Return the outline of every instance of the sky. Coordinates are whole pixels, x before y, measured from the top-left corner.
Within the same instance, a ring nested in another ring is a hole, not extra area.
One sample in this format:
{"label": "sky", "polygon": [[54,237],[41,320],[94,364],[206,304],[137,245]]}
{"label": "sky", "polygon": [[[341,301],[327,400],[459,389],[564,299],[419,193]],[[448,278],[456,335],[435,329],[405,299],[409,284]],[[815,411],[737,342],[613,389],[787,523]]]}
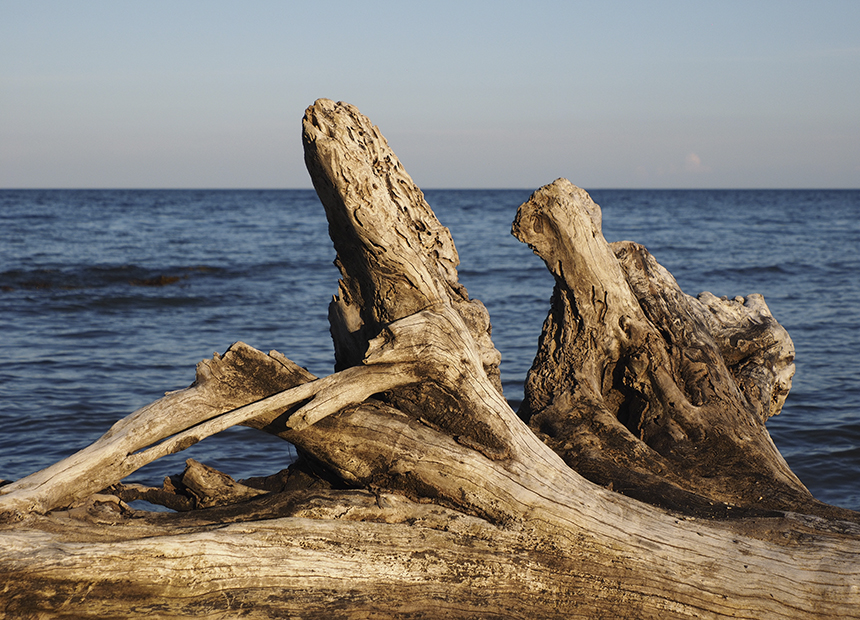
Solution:
{"label": "sky", "polygon": [[378,126],[416,183],[423,188],[536,188],[562,176],[585,188],[860,188],[860,2],[852,0],[582,2],[432,1],[192,1],[170,2],[2,0],[0,4],[0,188],[311,188],[301,152],[301,117],[318,97],[350,102]]}

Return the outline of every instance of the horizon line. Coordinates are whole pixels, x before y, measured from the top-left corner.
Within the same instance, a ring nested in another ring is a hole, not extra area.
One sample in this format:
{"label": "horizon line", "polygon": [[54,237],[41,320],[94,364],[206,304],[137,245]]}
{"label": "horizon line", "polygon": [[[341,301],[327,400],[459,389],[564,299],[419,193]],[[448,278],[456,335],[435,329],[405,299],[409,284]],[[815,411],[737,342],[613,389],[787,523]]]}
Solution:
{"label": "horizon line", "polygon": [[[207,187],[203,186],[175,187],[124,187],[120,186],[82,187],[49,187],[0,187],[0,191],[315,191],[314,187]],[[729,187],[612,187],[608,186],[587,188],[579,186],[587,191],[859,191],[860,187]],[[418,188],[422,191],[535,191],[539,188],[515,187],[488,187],[430,187]]]}

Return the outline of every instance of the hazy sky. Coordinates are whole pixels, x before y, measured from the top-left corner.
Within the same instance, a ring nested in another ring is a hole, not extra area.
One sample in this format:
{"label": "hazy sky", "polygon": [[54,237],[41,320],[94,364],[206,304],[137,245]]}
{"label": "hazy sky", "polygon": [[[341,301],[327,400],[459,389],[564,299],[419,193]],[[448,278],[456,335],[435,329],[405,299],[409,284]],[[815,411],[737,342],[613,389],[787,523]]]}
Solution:
{"label": "hazy sky", "polygon": [[536,188],[562,176],[587,189],[634,187],[860,187],[860,1],[776,1],[578,2],[430,1],[364,2],[78,1],[1,0],[0,5],[0,187],[311,187],[302,159],[301,118],[306,107],[319,97],[352,102],[379,127],[416,182],[424,188],[503,187]]}

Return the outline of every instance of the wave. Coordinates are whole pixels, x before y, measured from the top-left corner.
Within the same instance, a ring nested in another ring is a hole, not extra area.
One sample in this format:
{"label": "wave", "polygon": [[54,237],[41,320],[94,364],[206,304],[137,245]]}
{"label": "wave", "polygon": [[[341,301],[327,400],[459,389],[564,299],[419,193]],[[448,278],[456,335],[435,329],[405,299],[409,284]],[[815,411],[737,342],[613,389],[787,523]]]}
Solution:
{"label": "wave", "polygon": [[704,277],[715,277],[761,275],[771,275],[775,274],[784,275],[795,275],[802,269],[785,265],[771,264],[769,265],[748,265],[740,267],[723,267],[712,269],[703,273]]}
{"label": "wave", "polygon": [[7,292],[21,289],[30,291],[39,290],[67,290],[94,289],[119,286],[167,286],[179,283],[196,275],[224,272],[222,268],[200,265],[175,267],[164,269],[147,268],[134,265],[120,265],[118,266],[87,266],[64,268],[13,269],[0,273],[0,290]]}

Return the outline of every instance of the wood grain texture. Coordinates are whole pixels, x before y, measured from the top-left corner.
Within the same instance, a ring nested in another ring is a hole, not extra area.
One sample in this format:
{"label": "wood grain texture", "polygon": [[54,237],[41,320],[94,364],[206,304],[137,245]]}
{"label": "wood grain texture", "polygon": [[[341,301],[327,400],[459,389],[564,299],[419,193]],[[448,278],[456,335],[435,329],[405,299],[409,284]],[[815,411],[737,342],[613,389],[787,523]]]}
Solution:
{"label": "wood grain texture", "polygon": [[[599,208],[584,191],[562,179],[537,191],[517,214],[513,232],[542,256],[557,282],[520,415],[511,410],[498,385],[498,353],[490,341],[487,311],[458,284],[454,244],[379,133],[353,106],[320,99],[305,114],[303,137],[308,167],[327,214],[343,280],[329,311],[339,364],[333,376],[317,379],[282,356],[239,345],[198,368],[198,382],[117,424],[95,449],[66,464],[24,479],[0,497],[7,519],[0,529],[0,610],[13,617],[408,618],[860,618],[860,519],[857,514],[815,502],[785,464],[766,432],[765,420],[780,409],[793,371],[791,341],[757,296],[733,300],[688,297],[642,246],[604,242]],[[155,436],[177,445],[226,420],[259,428],[294,443],[301,457],[287,473],[238,485],[204,469],[200,479],[211,507],[166,515],[136,511],[102,489],[125,468],[102,455],[150,448]],[[112,472],[90,480],[99,467]]]}

